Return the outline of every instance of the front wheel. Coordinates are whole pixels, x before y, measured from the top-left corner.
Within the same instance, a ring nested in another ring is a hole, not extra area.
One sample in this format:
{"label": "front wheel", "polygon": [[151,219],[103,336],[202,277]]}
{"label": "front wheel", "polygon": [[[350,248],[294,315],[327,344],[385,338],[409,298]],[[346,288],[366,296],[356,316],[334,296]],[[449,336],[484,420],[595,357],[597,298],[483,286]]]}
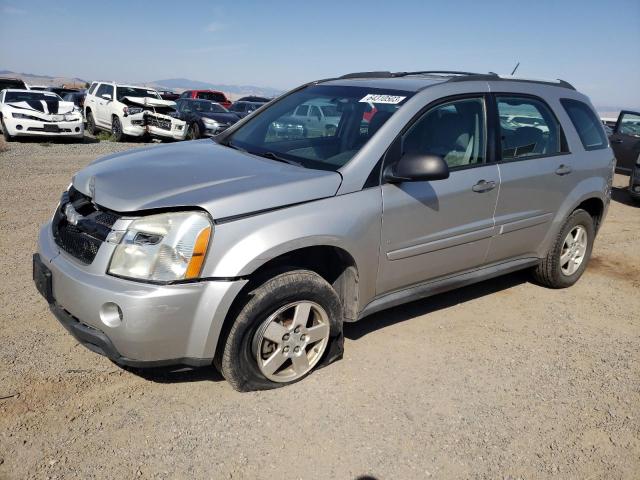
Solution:
{"label": "front wheel", "polygon": [[222,374],[237,391],[245,391],[271,389],[297,382],[310,373],[322,359],[332,338],[339,334],[342,322],[340,301],[334,289],[321,277],[313,272],[305,270],[295,270],[276,275],[248,294],[248,300],[239,313],[228,334],[221,357],[216,363]]}
{"label": "front wheel", "polygon": [[534,277],[539,283],[552,288],[566,288],[576,283],[586,268],[591,255],[595,234],[595,228],[593,219],[589,213],[581,209],[577,209],[567,219],[548,254],[534,270]]}
{"label": "front wheel", "polygon": [[86,130],[93,136],[95,136],[98,132],[93,115],[91,111],[88,111],[86,117]]}
{"label": "front wheel", "polygon": [[10,142],[14,140],[14,137],[10,135],[7,129],[3,120],[1,118],[0,120],[0,125],[2,129],[4,139],[8,142]]}
{"label": "front wheel", "polygon": [[193,123],[189,128],[187,136],[189,140],[195,140],[201,138],[200,128],[198,124],[197,123]]}
{"label": "front wheel", "polygon": [[112,126],[111,131],[112,137],[115,142],[120,142],[124,140],[124,135],[122,129],[121,123],[118,117],[114,115],[112,122]]}

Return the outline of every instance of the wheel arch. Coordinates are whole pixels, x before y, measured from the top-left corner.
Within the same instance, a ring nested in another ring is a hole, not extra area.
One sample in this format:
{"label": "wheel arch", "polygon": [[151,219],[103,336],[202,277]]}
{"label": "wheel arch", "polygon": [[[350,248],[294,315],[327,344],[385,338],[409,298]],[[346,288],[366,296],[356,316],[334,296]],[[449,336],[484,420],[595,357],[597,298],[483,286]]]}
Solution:
{"label": "wheel arch", "polygon": [[215,355],[218,360],[224,348],[224,343],[238,314],[244,306],[252,291],[273,276],[288,270],[305,269],[318,274],[332,286],[340,298],[343,315],[343,320],[348,322],[357,320],[359,307],[358,271],[354,257],[343,248],[332,245],[311,245],[290,250],[272,258],[259,265],[248,276],[248,281],[235,297],[226,314],[216,342]]}
{"label": "wheel arch", "polygon": [[565,199],[557,212],[545,239],[540,248],[539,254],[542,258],[551,247],[553,241],[560,231],[569,215],[577,209],[583,209],[589,213],[594,220],[596,233],[606,215],[609,199],[606,193],[608,187],[605,178],[593,177],[580,182]]}

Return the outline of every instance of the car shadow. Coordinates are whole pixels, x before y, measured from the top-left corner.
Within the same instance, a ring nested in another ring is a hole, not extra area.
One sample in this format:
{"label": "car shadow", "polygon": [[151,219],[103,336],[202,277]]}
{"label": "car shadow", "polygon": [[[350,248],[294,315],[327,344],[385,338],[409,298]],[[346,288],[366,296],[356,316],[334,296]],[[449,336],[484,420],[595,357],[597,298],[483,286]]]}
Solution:
{"label": "car shadow", "polygon": [[[344,324],[344,336],[351,340],[358,340],[370,333],[413,318],[435,312],[442,309],[511,288],[529,281],[530,275],[525,271],[520,271],[485,281],[420,300],[385,310],[372,315],[358,322]],[[225,380],[214,366],[200,367],[174,366],[170,367],[138,368],[126,367],[126,370],[146,380],[156,383],[167,384],[189,382],[219,382]]]}
{"label": "car shadow", "polygon": [[612,200],[630,206],[636,206],[638,205],[634,202],[629,193],[628,187],[612,187],[612,191],[611,196]]}
{"label": "car shadow", "polygon": [[224,377],[213,366],[199,367],[176,366],[172,367],[134,368],[126,368],[126,370],[144,379],[155,383],[168,384],[189,382],[189,383],[209,381],[210,382],[219,382],[224,381]]}
{"label": "car shadow", "polygon": [[530,275],[527,271],[523,270],[443,293],[392,308],[373,314],[367,318],[354,323],[348,323],[344,325],[344,337],[352,340],[357,340],[375,331],[424,315],[481,297],[499,292],[530,281]]}

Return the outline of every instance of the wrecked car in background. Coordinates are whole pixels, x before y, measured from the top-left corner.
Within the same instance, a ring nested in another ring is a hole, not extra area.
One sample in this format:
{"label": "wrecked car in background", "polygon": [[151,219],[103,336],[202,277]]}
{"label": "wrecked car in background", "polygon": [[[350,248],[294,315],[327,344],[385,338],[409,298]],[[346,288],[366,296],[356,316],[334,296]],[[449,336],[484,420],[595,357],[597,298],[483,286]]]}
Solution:
{"label": "wrecked car in background", "polygon": [[84,109],[87,126],[87,130],[94,135],[100,130],[110,131],[115,141],[122,141],[128,136],[134,137],[151,136],[176,140],[184,140],[187,132],[185,121],[177,119],[176,102],[162,99],[156,90],[149,88],[123,85],[107,82],[94,82],[89,89],[84,104]]}
{"label": "wrecked car in background", "polygon": [[186,98],[177,100],[177,109],[179,118],[187,122],[188,126],[187,131],[187,138],[191,140],[206,137],[211,137],[220,133],[236,123],[240,118],[238,115],[229,111],[217,103],[209,100],[200,100]]}
{"label": "wrecked car in background", "polygon": [[81,139],[84,134],[84,125],[80,110],[71,102],[63,101],[56,93],[18,89],[7,89],[0,92],[0,123],[5,140],[10,141],[19,136],[50,136],[76,138]]}

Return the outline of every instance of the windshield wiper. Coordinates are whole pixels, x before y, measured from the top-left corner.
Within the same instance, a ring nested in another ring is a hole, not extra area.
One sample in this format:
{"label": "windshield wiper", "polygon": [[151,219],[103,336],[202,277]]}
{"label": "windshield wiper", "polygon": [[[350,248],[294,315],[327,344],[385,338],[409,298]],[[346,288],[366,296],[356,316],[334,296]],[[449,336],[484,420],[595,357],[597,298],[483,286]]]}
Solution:
{"label": "windshield wiper", "polygon": [[268,152],[263,152],[259,153],[255,152],[250,152],[248,153],[266,158],[296,166],[303,167],[301,163],[285,158],[271,151],[266,151]]}

